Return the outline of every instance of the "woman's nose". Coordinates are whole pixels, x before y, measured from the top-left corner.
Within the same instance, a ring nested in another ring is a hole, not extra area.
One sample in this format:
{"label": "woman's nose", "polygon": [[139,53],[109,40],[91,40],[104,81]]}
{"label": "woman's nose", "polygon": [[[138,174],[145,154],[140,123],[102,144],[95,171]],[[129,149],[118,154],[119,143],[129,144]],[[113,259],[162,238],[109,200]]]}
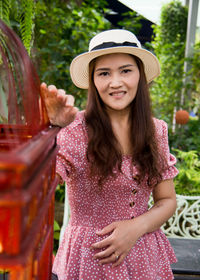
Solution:
{"label": "woman's nose", "polygon": [[118,87],[122,86],[122,82],[121,77],[117,74],[113,75],[111,77],[110,83],[110,87],[114,88],[118,88]]}

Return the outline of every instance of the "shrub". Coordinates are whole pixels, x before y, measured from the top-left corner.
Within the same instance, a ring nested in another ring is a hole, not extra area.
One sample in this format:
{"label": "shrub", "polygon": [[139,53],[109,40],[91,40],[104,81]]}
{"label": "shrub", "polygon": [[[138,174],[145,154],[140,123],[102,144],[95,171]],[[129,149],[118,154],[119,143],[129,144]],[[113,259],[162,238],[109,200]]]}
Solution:
{"label": "shrub", "polygon": [[199,177],[200,171],[200,161],[198,157],[198,152],[194,150],[193,150],[186,152],[182,151],[178,149],[174,149],[172,150],[176,153],[177,161],[177,165],[176,165],[179,171],[179,173],[175,179],[175,186],[177,194],[186,195],[200,195],[200,175]]}

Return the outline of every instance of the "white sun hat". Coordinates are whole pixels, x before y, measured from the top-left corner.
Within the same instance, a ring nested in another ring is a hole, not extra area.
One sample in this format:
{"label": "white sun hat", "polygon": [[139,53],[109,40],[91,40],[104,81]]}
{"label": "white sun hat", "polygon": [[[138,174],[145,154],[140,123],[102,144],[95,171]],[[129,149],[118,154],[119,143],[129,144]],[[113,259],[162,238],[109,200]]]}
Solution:
{"label": "white sun hat", "polygon": [[124,53],[131,54],[141,59],[143,63],[146,77],[148,83],[149,83],[160,74],[160,66],[158,60],[155,55],[145,49],[141,47],[141,43],[140,43],[135,35],[129,31],[121,29],[114,29],[101,32],[92,38],[89,44],[89,48],[88,52],[80,54],[72,60],[70,67],[70,72],[71,78],[74,84],[79,88],[88,89],[89,85],[89,63],[95,58],[104,55],[114,53]]}

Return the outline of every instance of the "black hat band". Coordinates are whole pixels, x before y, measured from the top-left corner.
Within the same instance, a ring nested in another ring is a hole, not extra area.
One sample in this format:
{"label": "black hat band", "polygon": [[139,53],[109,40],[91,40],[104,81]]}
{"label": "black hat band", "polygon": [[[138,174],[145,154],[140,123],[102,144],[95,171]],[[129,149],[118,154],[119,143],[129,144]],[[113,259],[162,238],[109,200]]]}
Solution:
{"label": "black hat band", "polygon": [[102,49],[115,47],[124,46],[128,46],[137,47],[139,46],[135,43],[133,43],[125,41],[126,42],[121,43],[109,42],[105,42],[99,45],[98,45],[91,49],[91,51]]}

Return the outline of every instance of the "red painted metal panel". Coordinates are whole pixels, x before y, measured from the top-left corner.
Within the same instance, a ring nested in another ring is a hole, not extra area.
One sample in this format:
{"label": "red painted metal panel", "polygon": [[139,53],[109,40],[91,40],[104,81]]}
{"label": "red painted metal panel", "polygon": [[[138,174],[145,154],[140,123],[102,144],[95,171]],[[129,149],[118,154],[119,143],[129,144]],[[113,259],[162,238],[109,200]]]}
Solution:
{"label": "red painted metal panel", "polygon": [[31,279],[46,280],[51,279],[51,268],[52,262],[53,240],[54,202],[54,193],[58,182],[55,173],[55,169],[56,157],[58,149],[56,142],[56,136],[59,131],[57,127],[50,127],[43,102],[40,95],[40,81],[27,53],[20,40],[13,31],[9,28],[0,20],[0,137],[0,270],[9,276],[7,279],[12,280],[33,280]]}

